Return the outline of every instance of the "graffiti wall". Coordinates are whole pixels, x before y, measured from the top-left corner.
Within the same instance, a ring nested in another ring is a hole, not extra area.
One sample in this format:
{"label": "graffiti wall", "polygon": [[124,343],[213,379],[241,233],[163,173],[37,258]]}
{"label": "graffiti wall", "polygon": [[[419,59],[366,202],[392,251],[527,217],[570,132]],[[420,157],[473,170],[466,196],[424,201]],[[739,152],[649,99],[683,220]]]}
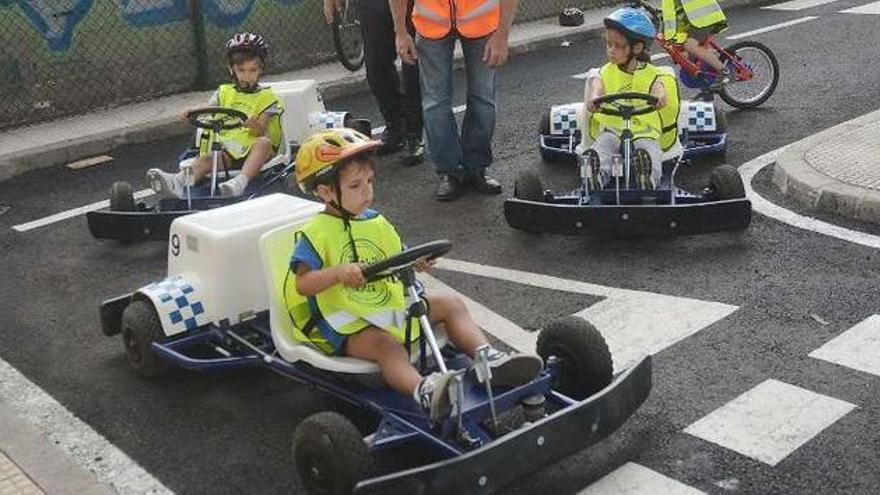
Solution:
{"label": "graffiti wall", "polygon": [[[315,65],[334,58],[330,29],[323,23],[322,0],[0,0],[0,95],[4,95],[4,105],[0,105],[0,129],[36,122],[106,106],[214,85],[227,77],[223,56],[223,44],[236,31],[249,30],[261,33],[269,40],[271,49],[268,73],[277,73]],[[556,14],[567,0],[522,0],[518,20],[527,20]]]}

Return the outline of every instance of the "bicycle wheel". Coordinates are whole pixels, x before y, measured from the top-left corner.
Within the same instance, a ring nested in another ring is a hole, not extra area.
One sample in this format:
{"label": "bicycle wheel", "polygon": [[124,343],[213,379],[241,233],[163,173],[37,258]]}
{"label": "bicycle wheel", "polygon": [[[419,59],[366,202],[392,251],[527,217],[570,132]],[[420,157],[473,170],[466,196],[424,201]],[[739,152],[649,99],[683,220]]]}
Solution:
{"label": "bicycle wheel", "polygon": [[730,105],[741,109],[757,107],[766,101],[774,92],[779,80],[779,66],[776,58],[770,49],[761,43],[750,41],[742,41],[729,46],[725,50],[740,62],[749,67],[753,74],[751,80],[739,80],[738,78],[722,87],[719,91],[720,98]]}
{"label": "bicycle wheel", "polygon": [[332,26],[333,43],[338,57],[343,66],[352,71],[357,71],[364,64],[364,48],[358,10],[358,0],[344,0],[342,12],[336,12]]}

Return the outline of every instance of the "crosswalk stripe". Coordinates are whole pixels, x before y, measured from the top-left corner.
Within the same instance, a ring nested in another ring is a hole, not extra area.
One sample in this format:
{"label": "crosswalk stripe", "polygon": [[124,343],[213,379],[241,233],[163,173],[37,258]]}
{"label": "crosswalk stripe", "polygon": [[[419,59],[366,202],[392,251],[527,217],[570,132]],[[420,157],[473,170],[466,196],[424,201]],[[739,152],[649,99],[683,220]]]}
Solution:
{"label": "crosswalk stripe", "polygon": [[775,466],[789,455],[856,407],[852,404],[778,381],[769,379],[724,405],[686,428],[684,432],[703,439],[770,465]]}
{"label": "crosswalk stripe", "polygon": [[577,493],[580,495],[605,495],[628,494],[653,494],[676,495],[699,495],[705,493],[654,471],[648,468],[632,462],[629,462]]}
{"label": "crosswalk stripe", "polygon": [[[604,337],[611,351],[616,372],[628,368],[645,354],[655,354],[736,311],[738,306],[634,290],[615,288],[539,274],[443,258],[438,261],[437,268],[527,285],[540,288],[601,297],[605,299],[575,314],[590,321]],[[526,331],[509,322],[501,322],[499,327],[480,325],[495,336],[519,349],[525,350],[510,342],[515,342],[532,349],[537,335]]]}
{"label": "crosswalk stripe", "polygon": [[880,15],[880,2],[876,2],[840,11],[840,13],[855,14],[867,14]]}
{"label": "crosswalk stripe", "polygon": [[786,2],[763,7],[760,8],[767,10],[794,11],[797,11],[835,2],[839,0],[794,0]]}
{"label": "crosswalk stripe", "polygon": [[827,361],[850,368],[880,376],[880,315],[872,315],[822,346],[809,354],[810,357]]}

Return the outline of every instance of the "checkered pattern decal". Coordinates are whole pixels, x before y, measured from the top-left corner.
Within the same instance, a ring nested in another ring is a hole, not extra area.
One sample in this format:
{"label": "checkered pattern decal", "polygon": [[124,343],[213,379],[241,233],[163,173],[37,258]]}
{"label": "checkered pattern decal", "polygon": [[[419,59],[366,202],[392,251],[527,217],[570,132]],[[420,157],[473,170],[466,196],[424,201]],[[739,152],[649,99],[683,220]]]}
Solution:
{"label": "checkered pattern decal", "polygon": [[179,276],[175,276],[145,287],[141,291],[153,301],[159,314],[167,316],[171,323],[173,332],[165,332],[170,334],[186,330],[192,330],[206,323],[204,316],[205,310],[203,304],[197,297],[193,287]]}
{"label": "checkered pattern decal", "polygon": [[715,110],[714,106],[711,102],[693,101],[687,103],[686,112],[688,130],[692,132],[700,132],[715,131],[716,127]]}
{"label": "checkered pattern decal", "polygon": [[348,112],[335,112],[329,111],[327,112],[314,112],[309,115],[309,124],[311,129],[315,131],[324,129],[343,128]]}
{"label": "checkered pattern decal", "polygon": [[577,114],[577,109],[572,105],[565,105],[563,106],[554,106],[551,110],[551,134],[558,135],[567,135],[572,134],[578,129]]}

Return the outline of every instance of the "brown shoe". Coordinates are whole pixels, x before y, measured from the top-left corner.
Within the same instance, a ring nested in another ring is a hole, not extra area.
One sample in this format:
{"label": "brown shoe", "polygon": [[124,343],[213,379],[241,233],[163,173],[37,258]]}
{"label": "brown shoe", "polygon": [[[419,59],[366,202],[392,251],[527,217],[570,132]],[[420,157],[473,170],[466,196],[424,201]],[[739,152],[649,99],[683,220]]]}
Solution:
{"label": "brown shoe", "polygon": [[498,181],[490,177],[486,176],[484,171],[478,171],[480,172],[475,172],[468,176],[468,184],[477,191],[484,194],[500,194],[502,191],[502,186]]}
{"label": "brown shoe", "polygon": [[461,184],[458,178],[452,175],[446,174],[442,174],[439,178],[435,193],[436,199],[439,201],[449,201],[458,197],[461,192]]}

